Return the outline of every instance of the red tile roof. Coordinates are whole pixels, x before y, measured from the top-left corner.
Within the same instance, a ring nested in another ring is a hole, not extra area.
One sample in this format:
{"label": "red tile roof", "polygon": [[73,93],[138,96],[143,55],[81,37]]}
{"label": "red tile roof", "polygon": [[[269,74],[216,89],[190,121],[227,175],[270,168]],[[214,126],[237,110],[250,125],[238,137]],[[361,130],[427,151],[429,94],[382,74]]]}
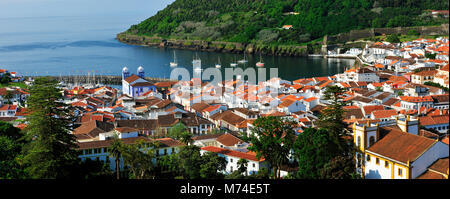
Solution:
{"label": "red tile roof", "polygon": [[219,104],[215,105],[212,105],[204,109],[203,112],[211,112],[221,107],[221,105]]}
{"label": "red tile roof", "polygon": [[31,112],[28,108],[22,108],[24,107],[17,109],[16,114],[16,116],[26,116],[32,113]]}
{"label": "red tile roof", "polygon": [[426,126],[435,125],[444,124],[448,124],[449,122],[449,115],[436,115],[434,116],[427,116],[419,117],[419,118],[420,125]]}
{"label": "red tile roof", "polygon": [[131,83],[139,79],[140,79],[140,77],[134,74],[124,80],[127,81],[125,82]]}
{"label": "red tile roof", "polygon": [[435,76],[433,75],[437,74],[437,70],[425,71],[426,70],[422,71],[421,71],[414,74],[412,75],[421,76]]}
{"label": "red tile roof", "polygon": [[232,134],[227,133],[225,134],[224,134],[217,138],[216,141],[221,143],[222,144],[226,146],[234,146],[236,144],[244,142],[240,139],[232,135]]}
{"label": "red tile roof", "polygon": [[370,115],[373,111],[380,110],[384,110],[384,106],[380,105],[371,105],[367,106],[363,106],[363,108],[365,115]]}
{"label": "red tile roof", "polygon": [[7,104],[5,105],[4,105],[0,107],[0,111],[12,110],[16,110],[17,109],[17,105],[13,105]]}
{"label": "red tile roof", "polygon": [[202,147],[201,150],[217,153],[224,154],[222,155],[230,156],[253,161],[262,162],[266,159],[263,158],[259,159],[257,159],[255,154],[253,153],[245,153],[228,149],[221,148],[212,146],[205,146],[207,147]]}
{"label": "red tile roof", "polygon": [[401,95],[400,100],[408,102],[433,102],[433,98],[430,96],[415,97],[409,96],[402,96]]}
{"label": "red tile roof", "polygon": [[161,145],[158,147],[171,147],[182,146],[186,145],[178,141],[171,138],[161,138],[159,139],[155,139],[155,141],[159,142]]}
{"label": "red tile roof", "polygon": [[388,127],[380,127],[384,130],[388,131],[388,134],[369,148],[368,147],[367,152],[372,152],[397,161],[406,164],[408,161],[413,162],[432,146],[436,143],[436,140],[431,139],[409,133],[403,132],[397,129]]}
{"label": "red tile roof", "polygon": [[319,99],[315,97],[309,97],[311,98],[304,99],[304,101],[309,102]]}
{"label": "red tile roof", "polygon": [[445,157],[447,158],[443,158],[439,159],[432,164],[429,168],[429,170],[431,170],[445,174],[449,174],[447,173],[449,170],[449,157]]}
{"label": "red tile roof", "polygon": [[372,112],[373,115],[375,119],[386,118],[391,118],[389,117],[397,115],[397,111],[393,109],[389,110],[377,110]]}

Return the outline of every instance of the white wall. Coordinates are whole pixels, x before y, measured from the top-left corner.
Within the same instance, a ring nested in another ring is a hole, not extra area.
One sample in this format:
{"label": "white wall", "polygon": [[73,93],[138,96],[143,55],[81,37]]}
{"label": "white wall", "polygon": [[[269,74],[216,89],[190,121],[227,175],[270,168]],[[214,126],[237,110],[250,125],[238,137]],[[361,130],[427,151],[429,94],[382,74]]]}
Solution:
{"label": "white wall", "polygon": [[437,160],[441,158],[448,157],[449,157],[449,146],[439,141],[438,141],[428,150],[423,154],[415,161],[412,164],[413,167],[411,176],[413,179],[416,178],[427,170],[427,168]]}

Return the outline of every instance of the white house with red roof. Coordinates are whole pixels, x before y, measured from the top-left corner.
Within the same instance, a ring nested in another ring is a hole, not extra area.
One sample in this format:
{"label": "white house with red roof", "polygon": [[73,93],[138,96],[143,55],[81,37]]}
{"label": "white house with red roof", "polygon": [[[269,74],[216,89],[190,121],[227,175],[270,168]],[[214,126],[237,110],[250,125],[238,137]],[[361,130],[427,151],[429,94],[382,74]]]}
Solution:
{"label": "white house with red roof", "polygon": [[401,96],[400,99],[400,107],[407,110],[419,110],[419,108],[424,107],[426,108],[433,107],[433,98],[430,96],[413,97],[411,96]]}
{"label": "white house with red roof", "polygon": [[17,105],[5,104],[3,105],[1,105],[0,110],[0,117],[14,117],[16,114],[17,109]]}
{"label": "white house with red roof", "polygon": [[438,131],[441,133],[447,133],[449,129],[449,116],[448,114],[446,115],[439,115],[427,116],[419,117],[420,125],[421,125],[428,129],[433,129]]}
{"label": "white house with red roof", "polygon": [[338,74],[336,75],[338,83],[339,82],[379,82],[380,79],[378,75],[373,71],[367,68],[358,68],[356,69],[351,69],[347,70],[342,74]]}
{"label": "white house with red roof", "polygon": [[439,84],[445,87],[449,88],[449,64],[447,64],[437,69],[437,74],[435,74],[433,81],[434,82]]}
{"label": "white house with red roof", "polygon": [[259,159],[257,158],[255,153],[253,152],[242,152],[234,150],[228,149],[212,146],[205,146],[207,147],[202,147],[200,152],[202,156],[203,155],[208,152],[210,152],[217,153],[219,156],[224,157],[227,162],[225,171],[220,171],[225,174],[229,174],[233,172],[234,171],[238,170],[238,164],[237,164],[240,159],[245,159],[248,161],[246,175],[249,175],[258,173],[260,169],[264,168],[269,169],[269,163],[262,157]]}
{"label": "white house with red roof", "polygon": [[227,110],[227,106],[219,104],[215,104],[217,105],[211,105],[204,109],[202,115],[204,118],[208,119],[213,115],[222,111],[226,111]]}
{"label": "white house with red roof", "polygon": [[395,109],[392,109],[388,110],[377,110],[373,111],[370,115],[370,119],[376,120],[377,119],[381,120],[382,121],[387,121],[393,119],[393,116],[397,116],[398,114],[398,113]]}

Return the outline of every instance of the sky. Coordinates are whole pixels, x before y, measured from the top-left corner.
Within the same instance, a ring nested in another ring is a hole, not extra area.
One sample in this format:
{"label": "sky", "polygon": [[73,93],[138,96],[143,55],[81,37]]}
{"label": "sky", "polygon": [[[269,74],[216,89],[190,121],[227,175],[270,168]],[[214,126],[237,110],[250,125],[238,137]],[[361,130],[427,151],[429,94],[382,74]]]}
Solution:
{"label": "sky", "polygon": [[129,14],[138,15],[154,15],[159,9],[160,11],[175,0],[94,0],[0,0],[0,18],[31,17],[65,16],[76,16],[99,15],[131,15]]}

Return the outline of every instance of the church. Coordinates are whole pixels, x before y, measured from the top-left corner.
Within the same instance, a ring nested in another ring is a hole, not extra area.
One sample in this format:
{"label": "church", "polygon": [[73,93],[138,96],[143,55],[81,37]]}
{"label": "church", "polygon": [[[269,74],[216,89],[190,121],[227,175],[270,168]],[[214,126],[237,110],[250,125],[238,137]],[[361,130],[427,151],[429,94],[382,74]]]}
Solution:
{"label": "church", "polygon": [[122,71],[122,93],[131,97],[135,98],[139,97],[144,94],[151,90],[151,91],[156,92],[156,86],[144,79],[145,78],[145,74],[143,66],[139,66],[137,70],[137,75],[135,74],[130,75],[130,73],[127,67],[124,67]]}

